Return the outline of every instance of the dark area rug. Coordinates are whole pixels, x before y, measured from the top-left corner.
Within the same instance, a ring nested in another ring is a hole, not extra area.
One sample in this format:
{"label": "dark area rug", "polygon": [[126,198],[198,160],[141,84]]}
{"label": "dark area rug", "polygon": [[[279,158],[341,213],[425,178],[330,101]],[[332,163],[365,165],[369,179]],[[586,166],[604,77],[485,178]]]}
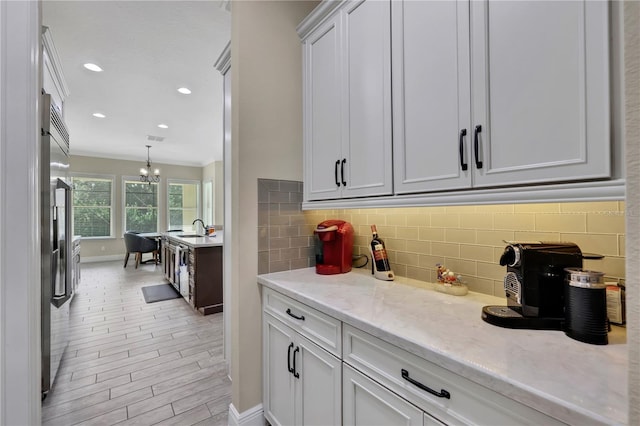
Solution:
{"label": "dark area rug", "polygon": [[173,299],[181,297],[181,295],[176,291],[172,285],[168,284],[161,284],[152,286],[142,287],[142,292],[146,303],[153,303],[155,302]]}

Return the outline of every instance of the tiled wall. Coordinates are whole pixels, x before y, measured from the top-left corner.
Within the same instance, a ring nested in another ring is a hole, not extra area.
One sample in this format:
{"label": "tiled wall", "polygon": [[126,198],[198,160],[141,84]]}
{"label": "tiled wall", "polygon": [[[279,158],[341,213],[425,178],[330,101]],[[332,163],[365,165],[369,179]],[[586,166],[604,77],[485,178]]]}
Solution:
{"label": "tiled wall", "polygon": [[462,275],[470,290],[502,297],[505,268],[497,264],[505,245],[503,240],[526,241],[540,240],[551,241],[570,241],[578,244],[582,251],[602,254],[606,256],[602,261],[585,261],[584,268],[605,272],[609,278],[618,279],[625,277],[624,226],[624,202],[599,202],[594,203],[564,203],[442,207],[333,210],[305,211],[306,231],[298,230],[303,235],[311,235],[316,224],[323,220],[331,218],[342,219],[353,223],[356,233],[354,253],[367,253],[370,236],[370,224],[376,224],[380,236],[386,243],[392,268],[397,275],[428,281],[436,280],[435,263],[441,263],[451,270]]}
{"label": "tiled wall", "polygon": [[314,265],[314,257],[312,231],[310,233],[301,209],[302,195],[302,182],[264,179],[258,179],[258,274],[303,268]]}

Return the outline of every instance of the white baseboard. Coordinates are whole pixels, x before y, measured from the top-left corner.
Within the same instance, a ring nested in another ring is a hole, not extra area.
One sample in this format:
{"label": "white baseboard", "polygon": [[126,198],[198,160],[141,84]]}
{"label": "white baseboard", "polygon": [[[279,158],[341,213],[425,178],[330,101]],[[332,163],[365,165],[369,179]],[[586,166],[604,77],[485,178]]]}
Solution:
{"label": "white baseboard", "polygon": [[102,262],[120,260],[124,262],[124,255],[119,254],[117,255],[96,256],[88,257],[82,257],[81,255],[81,263],[89,263]]}
{"label": "white baseboard", "polygon": [[263,407],[261,403],[247,410],[242,413],[239,413],[232,402],[229,406],[228,423],[229,426],[263,426],[267,424],[263,415]]}

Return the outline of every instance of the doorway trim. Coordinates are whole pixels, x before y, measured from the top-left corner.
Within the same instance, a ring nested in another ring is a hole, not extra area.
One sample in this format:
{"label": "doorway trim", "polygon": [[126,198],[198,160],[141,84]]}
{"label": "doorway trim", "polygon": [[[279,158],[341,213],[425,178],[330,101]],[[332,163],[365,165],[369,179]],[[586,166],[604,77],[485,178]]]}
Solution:
{"label": "doorway trim", "polygon": [[0,325],[0,424],[41,424],[41,415],[40,270],[39,170],[41,59],[40,36],[41,30],[40,1],[0,1],[0,8]]}

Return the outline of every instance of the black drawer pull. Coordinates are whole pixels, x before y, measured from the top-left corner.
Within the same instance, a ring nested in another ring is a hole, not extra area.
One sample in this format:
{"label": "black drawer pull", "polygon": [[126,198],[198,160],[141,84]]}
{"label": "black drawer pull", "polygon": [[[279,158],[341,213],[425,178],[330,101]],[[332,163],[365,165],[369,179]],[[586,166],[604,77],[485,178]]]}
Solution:
{"label": "black drawer pull", "polygon": [[[450,393],[443,389],[439,392],[433,390],[419,382],[414,380],[410,378],[407,370],[401,369],[402,378],[408,381],[417,387],[430,393],[438,397],[443,398],[450,399]],[[295,367],[295,358],[294,360],[294,369]]]}
{"label": "black drawer pull", "polygon": [[347,182],[345,180],[344,170],[344,166],[347,160],[345,159],[343,159],[341,163],[341,176],[342,184],[343,186],[347,186]]}
{"label": "black drawer pull", "polygon": [[338,167],[340,163],[340,159],[335,162],[334,171],[334,176],[335,182],[338,187],[340,187],[340,183],[338,179]]}
{"label": "black drawer pull", "polygon": [[465,171],[468,169],[468,165],[464,161],[464,159],[463,140],[467,133],[467,129],[463,129],[460,131],[459,138],[459,149],[460,165],[462,170]]}
{"label": "black drawer pull", "polygon": [[305,317],[303,315],[299,316],[296,315],[291,312],[291,309],[287,309],[286,313],[290,316],[298,320],[300,320],[304,321],[305,319]]}
{"label": "black drawer pull", "polygon": [[292,349],[294,345],[293,342],[289,345],[288,349],[287,362],[288,368],[287,366],[289,374],[290,373],[293,373],[294,371],[291,367],[291,349]]}
{"label": "black drawer pull", "polygon": [[300,349],[297,345],[293,353],[293,373],[295,378],[299,378],[300,376],[298,372],[296,370],[296,353],[300,351]]}
{"label": "black drawer pull", "polygon": [[483,162],[479,160],[479,139],[478,134],[482,131],[482,127],[481,125],[477,125],[475,126],[474,139],[474,150],[476,167],[480,170],[483,166]]}

